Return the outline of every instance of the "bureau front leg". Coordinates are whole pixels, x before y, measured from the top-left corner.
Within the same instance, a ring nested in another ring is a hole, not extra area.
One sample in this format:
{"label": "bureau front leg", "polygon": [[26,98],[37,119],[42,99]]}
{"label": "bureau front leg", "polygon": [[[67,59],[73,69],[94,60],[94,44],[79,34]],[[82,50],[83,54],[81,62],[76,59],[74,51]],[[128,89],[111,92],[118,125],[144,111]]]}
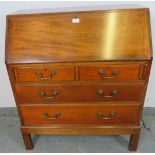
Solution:
{"label": "bureau front leg", "polygon": [[140,135],[140,128],[139,130],[132,134],[131,135],[130,137],[129,148],[130,151],[136,151],[137,149],[139,139]]}
{"label": "bureau front leg", "polygon": [[23,133],[22,134],[23,138],[26,149],[29,150],[33,149],[33,143],[31,138],[31,134]]}

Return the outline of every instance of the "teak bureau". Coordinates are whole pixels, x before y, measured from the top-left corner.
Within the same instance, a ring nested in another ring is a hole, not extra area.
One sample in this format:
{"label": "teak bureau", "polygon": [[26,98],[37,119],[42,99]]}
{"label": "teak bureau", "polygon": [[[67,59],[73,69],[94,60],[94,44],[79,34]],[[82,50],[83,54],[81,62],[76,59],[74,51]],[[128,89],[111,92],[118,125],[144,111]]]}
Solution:
{"label": "teak bureau", "polygon": [[41,13],[33,14],[16,14],[7,16],[6,41],[6,64],[17,106],[21,122],[21,129],[26,149],[33,149],[33,144],[31,138],[31,134],[130,134],[129,150],[136,150],[140,133],[140,122],[150,71],[152,59],[152,54],[150,24],[149,9],[143,7],[129,8],[117,8],[94,10],[62,12]]}

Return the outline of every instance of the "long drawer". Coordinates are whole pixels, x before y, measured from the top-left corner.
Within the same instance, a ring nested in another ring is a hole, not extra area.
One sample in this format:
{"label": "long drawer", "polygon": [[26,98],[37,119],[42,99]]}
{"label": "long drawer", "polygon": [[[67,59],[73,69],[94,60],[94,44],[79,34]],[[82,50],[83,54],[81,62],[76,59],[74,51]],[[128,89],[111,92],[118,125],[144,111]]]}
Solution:
{"label": "long drawer", "polygon": [[19,101],[30,102],[48,102],[46,101],[53,102],[70,102],[74,101],[79,102],[91,101],[89,102],[99,101],[140,101],[143,93],[143,89],[144,85],[140,83],[134,84],[136,83],[121,83],[109,84],[105,84],[101,83],[103,84],[79,84],[60,84],[62,85],[56,84],[50,84],[30,85],[17,85],[15,86],[17,98]]}
{"label": "long drawer", "polygon": [[24,125],[34,125],[45,124],[49,125],[56,124],[99,124],[108,125],[113,124],[111,125],[124,124],[137,124],[139,119],[139,115],[140,105],[138,104],[110,104],[104,103],[106,104],[74,104],[76,105],[70,104],[66,104],[46,105],[32,105],[20,106],[20,109],[21,113],[24,123]]}

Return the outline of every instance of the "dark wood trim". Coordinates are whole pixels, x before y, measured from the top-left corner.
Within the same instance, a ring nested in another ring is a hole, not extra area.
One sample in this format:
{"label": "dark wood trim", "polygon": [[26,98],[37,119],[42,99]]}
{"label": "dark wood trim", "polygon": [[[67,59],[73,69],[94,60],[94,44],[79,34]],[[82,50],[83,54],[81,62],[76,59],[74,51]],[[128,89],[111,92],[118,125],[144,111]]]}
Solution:
{"label": "dark wood trim", "polygon": [[33,144],[31,136],[31,134],[23,133],[22,134],[25,146],[27,150],[32,150],[33,148]]}
{"label": "dark wood trim", "polygon": [[130,139],[129,146],[129,150],[132,151],[136,151],[137,149],[139,139],[140,135],[140,129],[135,132],[136,133],[131,134]]}

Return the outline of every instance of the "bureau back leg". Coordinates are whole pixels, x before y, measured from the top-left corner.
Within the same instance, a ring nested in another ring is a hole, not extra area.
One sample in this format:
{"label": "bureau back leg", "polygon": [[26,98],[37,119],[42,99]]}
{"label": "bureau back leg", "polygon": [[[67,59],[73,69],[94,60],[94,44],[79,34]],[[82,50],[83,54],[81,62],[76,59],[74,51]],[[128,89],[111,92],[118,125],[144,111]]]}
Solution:
{"label": "bureau back leg", "polygon": [[23,138],[26,149],[29,150],[33,149],[33,143],[31,138],[31,134],[23,133],[22,134]]}
{"label": "bureau back leg", "polygon": [[129,148],[130,151],[136,151],[137,149],[139,139],[140,133],[140,128],[139,130],[132,134],[131,135],[130,137]]}

